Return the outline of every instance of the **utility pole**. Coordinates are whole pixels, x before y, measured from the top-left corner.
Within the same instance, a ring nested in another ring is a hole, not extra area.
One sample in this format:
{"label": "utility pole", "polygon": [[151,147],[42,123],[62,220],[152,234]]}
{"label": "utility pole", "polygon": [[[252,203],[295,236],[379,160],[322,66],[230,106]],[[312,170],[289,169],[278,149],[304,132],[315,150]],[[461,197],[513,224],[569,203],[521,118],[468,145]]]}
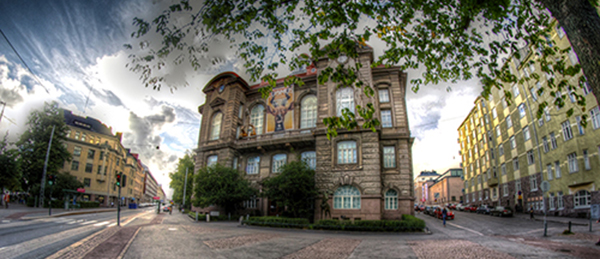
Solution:
{"label": "utility pole", "polygon": [[46,178],[47,170],[47,166],[49,158],[49,153],[51,149],[51,145],[55,128],[55,126],[53,125],[51,133],[50,140],[48,144],[47,153],[45,159],[45,163],[44,163],[42,179],[40,193],[40,200],[39,204],[43,207],[43,202],[45,187]]}
{"label": "utility pole", "polygon": [[118,198],[117,203],[118,207],[117,212],[117,226],[120,226],[120,216],[121,198],[121,183],[122,173],[117,173],[116,176],[116,184],[118,188]]}
{"label": "utility pole", "polygon": [[183,206],[185,210],[186,193],[187,181],[188,173],[188,169],[190,169],[186,167],[186,171],[185,180],[184,186],[183,201]]}

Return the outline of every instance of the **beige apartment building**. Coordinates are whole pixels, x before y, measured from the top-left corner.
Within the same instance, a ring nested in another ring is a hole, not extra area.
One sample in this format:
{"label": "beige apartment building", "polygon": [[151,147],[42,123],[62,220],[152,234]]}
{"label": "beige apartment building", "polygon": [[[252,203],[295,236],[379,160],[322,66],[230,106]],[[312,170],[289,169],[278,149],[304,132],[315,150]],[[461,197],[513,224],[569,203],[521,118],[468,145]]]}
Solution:
{"label": "beige apartment building", "polygon": [[[458,129],[464,175],[465,203],[511,206],[519,211],[533,209],[540,214],[547,210],[549,215],[584,216],[590,211],[590,205],[600,203],[598,188],[600,182],[600,112],[597,101],[587,85],[573,90],[565,90],[558,94],[565,97],[565,105],[561,108],[554,105],[554,98],[550,95],[548,90],[540,95],[539,89],[547,87],[549,80],[563,80],[560,75],[548,75],[541,71],[540,64],[541,55],[537,49],[529,45],[520,50],[520,59],[513,57],[506,61],[515,75],[529,80],[511,85],[505,85],[503,90],[493,89],[488,101],[480,97],[476,99],[474,107]],[[554,23],[551,36],[560,49],[569,49],[569,42],[563,30]],[[571,50],[566,53],[568,64],[578,64],[577,55]],[[548,101],[548,105],[539,119],[535,116],[541,101]],[[585,109],[581,109],[573,93],[586,97]],[[542,192],[541,184],[547,180],[550,187],[547,193]],[[506,102],[504,91],[510,92],[513,98],[510,105]],[[578,76],[565,79],[577,86]],[[575,108],[572,116],[567,116],[567,111],[571,108]],[[587,128],[581,125],[586,114]]]}
{"label": "beige apartment building", "polygon": [[415,203],[420,204],[428,205],[432,205],[434,203],[431,199],[430,191],[430,187],[434,184],[436,179],[440,176],[436,171],[432,170],[433,171],[423,171],[415,178],[414,183]]}
{"label": "beige apartment building", "polygon": [[[375,96],[365,97],[360,89],[349,87],[338,88],[335,82],[318,83],[317,76],[322,70],[335,66],[354,66],[354,61],[344,57],[335,60],[323,58],[303,70],[293,73],[306,83],[301,87],[283,87],[281,78],[266,101],[259,91],[263,84],[249,85],[236,74],[229,72],[220,74],[210,81],[203,90],[206,95],[206,102],[199,107],[199,112],[203,115],[195,164],[196,169],[217,163],[236,168],[259,190],[261,180],[277,174],[280,166],[290,161],[305,160],[316,172],[316,182],[319,193],[329,193],[328,203],[331,209],[331,218],[356,220],[361,219],[398,219],[403,214],[414,214],[413,207],[414,200],[411,149],[413,142],[408,125],[405,97],[406,91],[406,75],[396,67],[370,67],[373,60],[373,49],[367,46],[359,48],[359,58],[363,66],[360,70],[361,79],[375,89]],[[363,120],[358,120],[358,130],[338,130],[339,135],[328,140],[323,119],[332,116],[340,116],[343,108],[355,111],[355,106],[373,102],[376,117],[382,122],[375,132],[362,128]],[[263,215],[278,215],[284,210],[267,198],[255,197],[243,203],[247,211],[259,211]],[[315,219],[321,219],[321,196],[315,200]],[[192,208],[198,211],[218,210],[219,208]]]}
{"label": "beige apartment building", "polygon": [[112,134],[112,128],[108,127],[96,119],[76,115],[69,111],[64,109],[64,117],[68,128],[66,146],[73,156],[73,160],[65,163],[61,171],[70,173],[84,184],[85,193],[81,196],[81,200],[101,202],[101,206],[109,206],[113,203],[118,205],[118,190],[115,184],[116,178],[116,173],[123,173],[124,183],[121,192],[121,204],[125,205],[142,198],[141,191],[136,197],[136,190],[143,187],[136,187],[135,180],[144,172],[138,169],[139,160],[121,145],[121,133]]}
{"label": "beige apartment building", "polygon": [[448,169],[448,170],[433,180],[432,184],[429,187],[429,193],[428,204],[440,205],[444,205],[450,203],[454,204],[458,203],[462,203],[463,189],[463,183],[462,174],[463,170],[459,168]]}

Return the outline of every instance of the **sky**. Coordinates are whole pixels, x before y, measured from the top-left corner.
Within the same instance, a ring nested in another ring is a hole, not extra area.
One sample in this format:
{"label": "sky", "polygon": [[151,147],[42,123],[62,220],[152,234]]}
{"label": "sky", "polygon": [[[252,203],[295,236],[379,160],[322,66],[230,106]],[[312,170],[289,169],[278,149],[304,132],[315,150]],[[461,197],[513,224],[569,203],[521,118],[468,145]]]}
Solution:
{"label": "sky", "polygon": [[[74,114],[96,118],[112,128],[114,133],[123,132],[123,145],[134,153],[139,153],[142,161],[149,169],[170,197],[168,173],[175,170],[177,161],[189,150],[197,147],[201,115],[197,111],[197,107],[205,102],[202,89],[208,81],[221,72],[233,71],[241,75],[245,75],[234,51],[219,44],[213,44],[210,50],[226,62],[215,65],[204,59],[203,69],[197,70],[184,66],[174,67],[164,71],[171,79],[174,89],[164,87],[159,91],[144,86],[136,73],[127,68],[129,54],[123,44],[133,44],[131,34],[135,29],[132,24],[134,17],[155,18],[171,1],[117,0],[74,1],[66,0],[45,0],[40,1],[0,1],[0,28],[28,67],[22,62],[6,40],[0,37],[0,100],[7,103],[0,127],[0,135],[8,134],[10,140],[15,141],[24,130],[27,116],[31,111],[42,107],[45,102],[57,101],[64,109],[71,110]],[[429,85],[421,88],[417,94],[408,90],[406,98],[411,134],[415,139],[413,146],[413,173],[416,177],[422,170],[435,170],[439,173],[459,166],[460,160],[457,129],[472,108],[474,100],[481,93],[481,86],[475,81],[450,84]],[[383,44],[376,42],[368,42],[374,48],[376,57],[382,53]],[[421,71],[406,71],[409,79],[418,78]],[[157,43],[157,38],[148,40]]]}

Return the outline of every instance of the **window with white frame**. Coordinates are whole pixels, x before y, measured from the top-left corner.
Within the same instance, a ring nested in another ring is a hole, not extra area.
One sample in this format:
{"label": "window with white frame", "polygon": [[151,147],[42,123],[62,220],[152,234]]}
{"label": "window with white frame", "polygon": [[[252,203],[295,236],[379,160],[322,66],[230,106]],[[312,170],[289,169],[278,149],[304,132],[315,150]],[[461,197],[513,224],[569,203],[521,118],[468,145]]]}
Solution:
{"label": "window with white frame", "polygon": [[394,210],[398,209],[398,194],[396,190],[390,189],[385,194],[385,209],[388,210]]}
{"label": "window with white frame", "polygon": [[582,117],[580,116],[576,116],[577,126],[579,134],[580,135],[584,135],[585,133],[585,131],[582,124]]}
{"label": "window with white frame", "polygon": [[477,193],[478,195],[476,196],[478,196],[480,201],[481,201],[483,197],[483,193],[481,191]]}
{"label": "window with white frame", "polygon": [[313,128],[316,127],[317,115],[317,99],[315,95],[307,95],[302,99],[301,106],[301,129],[309,128]]}
{"label": "window with white frame", "polygon": [[82,141],[84,141],[85,143],[86,139],[86,135],[87,137],[86,133],[82,133],[81,140]]}
{"label": "window with white frame", "polygon": [[504,163],[502,164],[501,165],[501,169],[502,175],[506,175],[506,167]]}
{"label": "window with white frame", "polygon": [[518,158],[514,158],[513,161],[513,168],[515,171],[519,170],[519,162]]}
{"label": "window with white frame", "polygon": [[557,142],[556,137],[554,132],[551,132],[550,135],[550,139],[552,151],[553,150],[557,148]]}
{"label": "window with white frame", "polygon": [[555,161],[555,165],[554,169],[555,173],[555,178],[561,178],[562,174],[561,175],[560,161]]}
{"label": "window with white frame", "polygon": [[238,167],[238,157],[236,157],[238,156],[234,157],[232,163],[232,167],[233,169],[237,169]]}
{"label": "window with white frame", "polygon": [[538,188],[537,179],[535,175],[531,176],[530,177],[530,190],[532,191],[536,191]]}
{"label": "window with white frame", "polygon": [[600,128],[600,109],[598,105],[590,110],[590,115],[592,123],[593,129],[597,129]]}
{"label": "window with white frame", "polygon": [[579,190],[581,191],[576,192],[574,196],[574,206],[575,208],[580,207],[586,207],[591,205],[591,196],[589,191],[585,190]]}
{"label": "window with white frame", "polygon": [[496,133],[497,137],[500,137],[501,135],[501,130],[499,126],[495,126],[497,127],[494,129],[496,129]]}
{"label": "window with white frame", "polygon": [[506,117],[506,125],[507,129],[512,127],[512,122],[511,117],[512,116],[508,115]]}
{"label": "window with white frame", "polygon": [[383,152],[384,158],[383,156],[384,164],[384,168],[394,168],[396,167],[395,146],[384,146],[383,148]]}
{"label": "window with white frame", "polygon": [[557,208],[560,209],[564,208],[563,194],[562,191],[558,191],[557,194]]}
{"label": "window with white frame", "polygon": [[352,87],[345,87],[337,90],[336,94],[337,100],[337,107],[336,105],[337,116],[342,116],[342,110],[346,108],[351,112],[353,113],[355,112],[354,95],[354,91]]}
{"label": "window with white frame", "polygon": [[356,142],[354,141],[340,141],[342,142],[338,142],[337,146],[338,150],[338,164],[349,164],[356,163],[357,161],[357,155]]}
{"label": "window with white frame", "polygon": [[526,141],[530,139],[531,138],[530,135],[529,127],[527,126],[523,128],[523,133],[524,141]]}
{"label": "window with white frame", "polygon": [[547,106],[544,111],[546,121],[550,121],[551,120],[551,116],[549,110],[549,109]]}
{"label": "window with white frame", "polygon": [[549,210],[554,210],[555,208],[554,193],[549,193],[549,200],[548,198],[549,204]]}
{"label": "window with white frame", "polygon": [[359,190],[356,187],[347,185],[339,187],[334,194],[334,209],[361,209],[361,198]]}
{"label": "window with white frame", "polygon": [[503,184],[503,196],[506,196],[504,197],[508,196],[508,184]]}
{"label": "window with white frame", "polygon": [[382,103],[388,103],[390,101],[389,94],[389,90],[387,89],[380,89],[378,90],[379,96],[379,102]]}
{"label": "window with white frame", "polygon": [[209,167],[214,165],[217,164],[218,158],[218,156],[216,155],[212,155],[208,157],[207,160],[206,166]]}
{"label": "window with white frame", "polygon": [[243,207],[247,209],[256,209],[257,207],[257,201],[259,200],[255,198],[257,197],[253,197],[252,199],[244,201],[243,203]]}
{"label": "window with white frame", "polygon": [[301,157],[302,161],[305,161],[309,167],[310,168],[314,170],[316,169],[316,152],[314,151],[306,151],[301,154]]}
{"label": "window with white frame", "polygon": [[536,94],[537,90],[536,89],[532,87],[530,90],[531,95],[533,100],[536,101],[537,101],[537,92]]}
{"label": "window with white frame", "polygon": [[500,156],[504,155],[504,150],[502,142],[498,147],[499,155]]}
{"label": "window with white frame", "polygon": [[568,56],[572,64],[572,65],[576,65],[578,62],[579,64],[577,56],[573,50],[574,49],[570,49],[568,52]]}
{"label": "window with white frame", "polygon": [[563,136],[565,141],[569,140],[573,138],[573,136],[569,120],[567,120],[561,124],[562,126]]}
{"label": "window with white frame", "polygon": [[545,124],[544,123],[543,117],[538,119],[538,123],[539,127],[541,127]]}
{"label": "window with white frame", "polygon": [[587,149],[585,149],[583,150],[583,154],[584,166],[585,170],[590,170],[591,168],[589,157],[589,154]]}
{"label": "window with white frame", "polygon": [[561,40],[565,35],[565,33],[562,27],[557,24],[555,28],[555,29],[557,32],[557,34]]}
{"label": "window with white frame", "polygon": [[250,175],[258,174],[259,172],[260,156],[251,156],[253,157],[249,157],[247,161],[246,173]]}
{"label": "window with white frame", "polygon": [[393,126],[392,121],[392,119],[391,110],[381,110],[381,120],[382,118],[381,124],[383,128],[390,128]]}
{"label": "window with white frame", "polygon": [[516,192],[521,191],[521,180],[516,180],[515,183],[515,190]]}
{"label": "window with white frame", "polygon": [[515,149],[516,147],[516,140],[514,136],[511,136],[509,140],[511,149]]}
{"label": "window with white frame", "polygon": [[586,82],[582,83],[584,84],[582,88],[583,90],[584,95],[587,95],[592,92],[592,91],[588,83]]}
{"label": "window with white frame", "polygon": [[543,149],[546,154],[549,150],[549,145],[548,140],[546,136],[545,135],[542,139],[543,145]]}
{"label": "window with white frame", "polygon": [[73,156],[78,157],[81,155],[82,148],[78,146],[76,146],[74,147]]}
{"label": "window with white frame", "polygon": [[567,155],[569,171],[571,173],[577,172],[578,170],[578,165],[577,156],[575,152]]}
{"label": "window with white frame", "polygon": [[514,84],[512,88],[514,97],[515,97],[519,96],[520,92],[519,93],[519,88],[517,84]]}
{"label": "window with white frame", "polygon": [[518,106],[519,114],[520,118],[522,118],[526,115],[525,104],[523,103]]}
{"label": "window with white frame", "polygon": [[211,129],[210,140],[216,140],[220,138],[220,133],[222,121],[223,113],[219,112],[218,111],[215,115],[214,113],[211,124]]}
{"label": "window with white frame", "polygon": [[535,161],[534,156],[533,150],[529,150],[528,152],[527,150],[527,157],[528,165],[530,165],[534,164]]}
{"label": "window with white frame", "polygon": [[285,165],[287,161],[287,155],[285,154],[277,154],[273,156],[272,161],[272,173],[279,173],[280,171],[281,166]]}
{"label": "window with white frame", "polygon": [[492,188],[492,198],[495,199],[497,198],[497,188]]}
{"label": "window with white frame", "polygon": [[250,118],[250,124],[254,126],[255,131],[256,135],[260,135],[263,134],[264,114],[264,106],[259,104],[253,107],[251,111]]}
{"label": "window with white frame", "polygon": [[552,164],[547,164],[547,178],[548,180],[552,180],[553,178],[553,173],[554,175],[553,171]]}

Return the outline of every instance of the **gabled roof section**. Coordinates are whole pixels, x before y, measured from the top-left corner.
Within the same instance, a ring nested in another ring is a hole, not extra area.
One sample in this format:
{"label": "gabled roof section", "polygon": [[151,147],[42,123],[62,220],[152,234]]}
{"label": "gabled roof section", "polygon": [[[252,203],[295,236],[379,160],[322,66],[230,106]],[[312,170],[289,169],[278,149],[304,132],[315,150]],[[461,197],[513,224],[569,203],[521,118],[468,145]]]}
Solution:
{"label": "gabled roof section", "polygon": [[244,88],[249,89],[248,83],[242,78],[240,76],[233,72],[227,71],[229,72],[224,72],[214,77],[207,83],[203,90],[204,93],[214,90],[215,87],[220,87],[217,85],[214,84],[220,81],[220,80],[227,85],[237,81],[238,82],[244,87]]}
{"label": "gabled roof section", "polygon": [[224,104],[226,101],[223,99],[219,97],[215,98],[210,104],[211,107],[213,108],[220,105]]}

